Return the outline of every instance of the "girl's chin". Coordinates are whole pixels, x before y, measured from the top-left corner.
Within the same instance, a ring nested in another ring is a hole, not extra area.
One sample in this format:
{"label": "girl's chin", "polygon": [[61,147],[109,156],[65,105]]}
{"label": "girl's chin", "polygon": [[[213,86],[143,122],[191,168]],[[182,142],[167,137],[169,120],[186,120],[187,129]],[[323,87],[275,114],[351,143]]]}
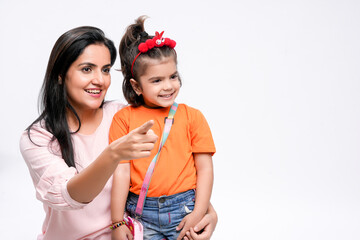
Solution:
{"label": "girl's chin", "polygon": [[150,103],[145,103],[144,106],[148,108],[164,108],[169,107],[173,105],[174,101],[168,101],[166,102]]}

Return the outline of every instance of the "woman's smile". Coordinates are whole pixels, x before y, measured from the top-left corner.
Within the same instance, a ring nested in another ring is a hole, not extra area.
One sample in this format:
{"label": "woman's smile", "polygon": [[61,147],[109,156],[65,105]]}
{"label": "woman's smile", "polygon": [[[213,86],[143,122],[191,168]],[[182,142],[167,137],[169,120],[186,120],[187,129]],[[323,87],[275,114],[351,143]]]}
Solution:
{"label": "woman's smile", "polygon": [[111,77],[110,73],[111,63],[110,53],[108,49],[105,45],[91,44],[85,48],[83,52],[69,68],[65,81],[69,101],[74,108],[79,112],[86,110],[97,110],[101,105],[111,81]]}
{"label": "woman's smile", "polygon": [[102,90],[100,89],[85,89],[85,93],[86,92],[90,94],[94,97],[100,97],[101,95]]}

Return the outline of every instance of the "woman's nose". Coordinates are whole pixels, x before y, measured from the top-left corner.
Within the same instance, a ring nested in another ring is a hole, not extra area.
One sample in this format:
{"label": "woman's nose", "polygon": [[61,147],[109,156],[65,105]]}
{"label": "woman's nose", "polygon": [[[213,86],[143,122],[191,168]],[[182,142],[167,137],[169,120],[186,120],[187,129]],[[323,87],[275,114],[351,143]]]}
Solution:
{"label": "woman's nose", "polygon": [[92,79],[93,84],[95,84],[102,85],[104,82],[104,77],[102,72],[100,71],[94,71],[93,81]]}

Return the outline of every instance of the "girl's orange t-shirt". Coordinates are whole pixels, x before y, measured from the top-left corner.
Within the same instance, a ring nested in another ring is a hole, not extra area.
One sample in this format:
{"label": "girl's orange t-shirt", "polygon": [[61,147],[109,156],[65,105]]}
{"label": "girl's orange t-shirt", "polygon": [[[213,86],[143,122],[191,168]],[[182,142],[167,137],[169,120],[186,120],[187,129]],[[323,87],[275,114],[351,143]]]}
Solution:
{"label": "girl's orange t-shirt", "polygon": [[[207,153],[214,154],[216,150],[209,126],[203,114],[198,110],[183,104],[179,104],[170,133],[162,149],[157,161],[147,194],[148,197],[159,197],[165,195],[170,195],[196,188],[196,171],[193,153]],[[130,191],[139,195],[143,180],[149,165],[158,150],[161,136],[165,125],[165,118],[168,114],[171,107],[155,109],[150,109],[143,106],[137,107],[128,106],[115,114],[109,132],[109,139],[110,143],[119,138],[127,134],[132,130],[140,126],[150,120],[154,120],[154,125],[152,129],[159,138],[157,141],[150,157],[130,161],[131,167],[131,172]]]}

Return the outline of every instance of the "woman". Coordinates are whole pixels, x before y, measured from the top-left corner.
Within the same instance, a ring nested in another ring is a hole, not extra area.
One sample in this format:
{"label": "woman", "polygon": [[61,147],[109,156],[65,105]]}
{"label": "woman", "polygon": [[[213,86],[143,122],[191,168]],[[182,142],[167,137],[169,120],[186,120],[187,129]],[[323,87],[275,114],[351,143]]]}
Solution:
{"label": "woman", "polygon": [[[36,197],[43,202],[46,215],[39,239],[110,239],[111,233],[109,227],[111,223],[110,212],[110,200],[111,176],[120,161],[148,157],[158,137],[150,129],[153,123],[150,121],[121,138],[108,145],[108,133],[113,115],[124,105],[114,102],[104,102],[104,98],[111,81],[110,70],[116,59],[116,50],[112,41],[106,38],[101,30],[93,27],[79,27],[64,33],[56,42],[51,53],[41,93],[42,113],[28,128],[22,135],[20,141],[20,150],[27,164],[36,189]],[[216,225],[217,217],[214,209],[210,206],[208,213],[198,225],[198,229],[206,228],[200,235],[191,230],[187,236],[191,239],[209,239]]]}

